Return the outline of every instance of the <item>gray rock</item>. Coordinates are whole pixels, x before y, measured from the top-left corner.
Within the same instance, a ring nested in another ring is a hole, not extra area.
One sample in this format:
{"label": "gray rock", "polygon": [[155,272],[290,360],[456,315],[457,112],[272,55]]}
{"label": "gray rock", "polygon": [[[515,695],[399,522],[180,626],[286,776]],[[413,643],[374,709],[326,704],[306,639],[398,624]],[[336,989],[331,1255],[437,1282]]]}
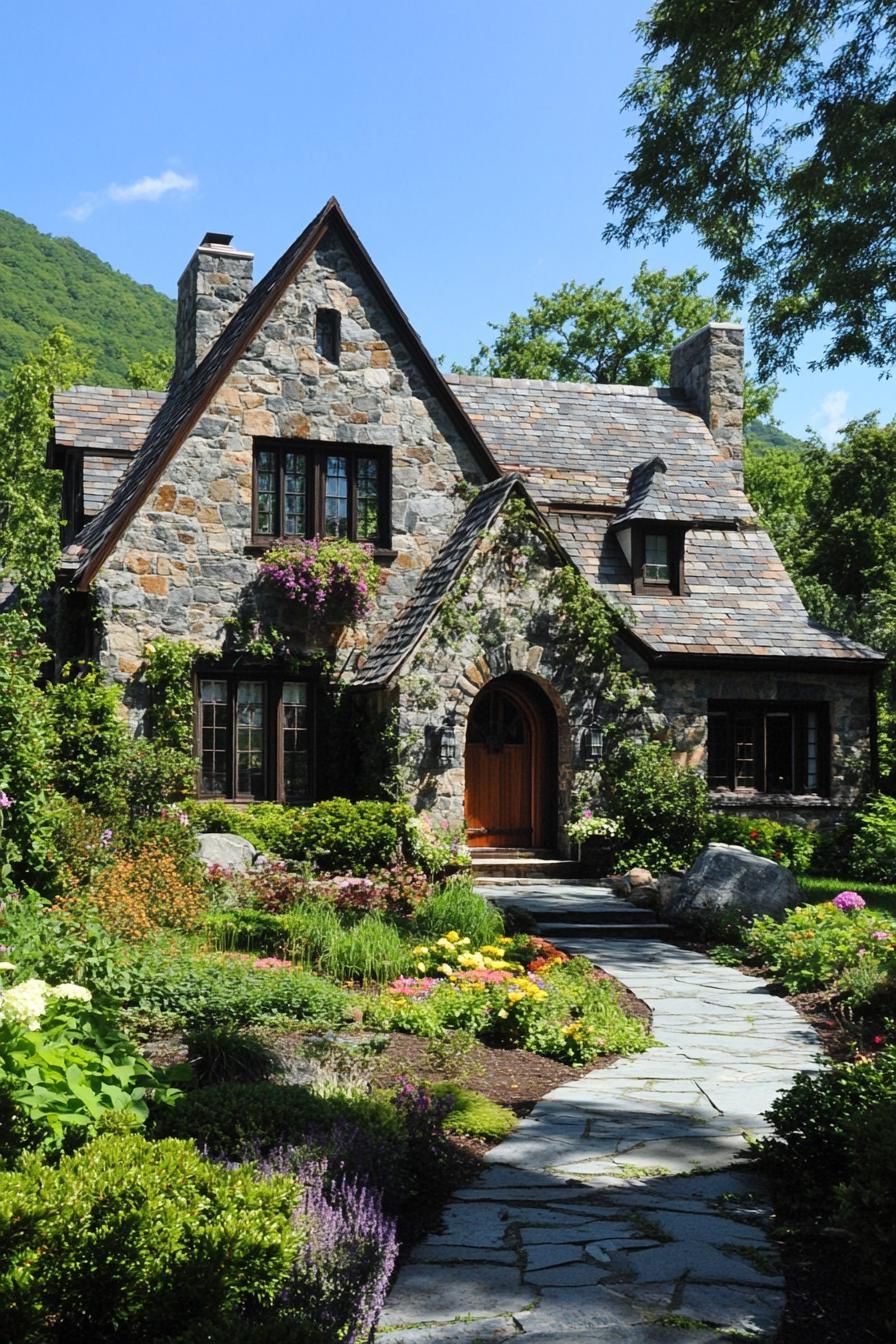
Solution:
{"label": "gray rock", "polygon": [[197,835],[197,855],[206,866],[214,864],[240,871],[246,871],[252,868],[258,852],[250,842],[241,836],[231,833],[204,832]]}
{"label": "gray rock", "polygon": [[798,889],[793,873],[773,861],[753,854],[743,847],[712,842],[701,853],[685,876],[678,893],[666,911],[670,918],[682,920],[695,914],[737,912],[752,915],[769,914],[781,919],[787,909],[798,903]]}

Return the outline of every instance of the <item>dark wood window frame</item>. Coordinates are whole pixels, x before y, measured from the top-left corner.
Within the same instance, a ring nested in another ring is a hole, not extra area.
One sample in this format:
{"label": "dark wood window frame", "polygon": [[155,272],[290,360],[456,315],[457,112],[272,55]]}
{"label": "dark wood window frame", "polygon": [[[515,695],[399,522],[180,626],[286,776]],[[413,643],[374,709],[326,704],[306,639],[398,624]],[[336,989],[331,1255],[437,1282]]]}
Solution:
{"label": "dark wood window frame", "polygon": [[[200,764],[197,774],[197,794],[199,798],[235,802],[268,801],[303,803],[313,800],[315,793],[316,735],[316,685],[312,679],[281,669],[273,670],[248,664],[225,668],[209,664],[198,666],[194,674],[194,729],[197,754]],[[254,683],[264,685],[264,707],[263,742],[264,756],[262,785],[258,791],[240,791],[237,786],[237,699],[239,683]],[[209,791],[203,787],[204,767],[203,710],[201,687],[204,682],[224,682],[227,688],[226,720],[224,724],[226,763],[226,787],[224,792]],[[304,685],[306,691],[307,739],[307,787],[300,793],[287,793],[284,768],[285,710],[283,692],[286,684]]]}
{"label": "dark wood window frame", "polygon": [[[376,553],[391,554],[391,451],[383,446],[258,437],[253,442],[252,546],[266,548],[275,544],[326,535],[326,466],[328,457],[344,457],[348,465],[347,494],[347,535],[350,540],[370,541]],[[303,532],[290,535],[285,534],[286,464],[289,453],[302,456],[306,464],[305,491],[305,526]],[[377,500],[377,534],[375,538],[358,537],[358,502],[359,464],[363,461],[375,461],[378,465]],[[259,459],[261,453],[273,453],[277,461],[274,510],[277,530],[273,532],[260,531],[259,522]]]}
{"label": "dark wood window frame", "polygon": [[[686,595],[687,591],[684,569],[684,546],[686,527],[673,525],[642,523],[632,528],[632,592],[637,594]],[[666,538],[669,572],[669,580],[665,581],[645,578],[645,564],[648,536],[660,536]]]}
{"label": "dark wood window frame", "polygon": [[[823,702],[763,701],[720,701],[708,703],[707,781],[711,788],[743,793],[809,795],[825,798],[830,795],[831,738],[829,705]],[[777,764],[779,769],[782,745],[788,746],[790,786],[771,776]],[[752,774],[753,784],[739,782],[746,773]],[[776,728],[778,732],[777,743],[772,735]],[[814,781],[812,756],[814,748]]]}

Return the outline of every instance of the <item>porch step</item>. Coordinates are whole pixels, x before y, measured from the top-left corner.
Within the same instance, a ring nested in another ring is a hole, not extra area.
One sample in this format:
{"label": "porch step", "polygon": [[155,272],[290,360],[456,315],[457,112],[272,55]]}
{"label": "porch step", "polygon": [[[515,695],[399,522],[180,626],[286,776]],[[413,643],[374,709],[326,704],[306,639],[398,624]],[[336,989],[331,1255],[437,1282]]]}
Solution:
{"label": "porch step", "polygon": [[603,883],[591,881],[567,880],[522,883],[515,891],[510,881],[491,882],[480,876],[478,886],[486,897],[501,908],[515,907],[526,911],[536,922],[539,932],[563,950],[575,954],[584,942],[590,944],[603,939],[653,939],[667,937],[672,931],[671,926],[659,920],[652,910],[636,906],[615,894]]}
{"label": "porch step", "polygon": [[480,880],[491,881],[497,878],[515,880],[528,879],[575,878],[580,872],[578,861],[540,854],[536,852],[475,850],[471,851],[473,876]]}

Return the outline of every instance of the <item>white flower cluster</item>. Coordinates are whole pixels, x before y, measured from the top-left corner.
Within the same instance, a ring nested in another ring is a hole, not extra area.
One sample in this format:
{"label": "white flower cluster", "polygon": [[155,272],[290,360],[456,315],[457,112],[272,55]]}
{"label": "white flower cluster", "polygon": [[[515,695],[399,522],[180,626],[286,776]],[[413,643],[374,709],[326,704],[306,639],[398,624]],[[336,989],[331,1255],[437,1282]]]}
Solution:
{"label": "white flower cluster", "polygon": [[[0,1018],[23,1025],[29,1030],[37,1030],[46,1011],[48,1000],[56,997],[90,1002],[92,996],[87,988],[70,982],[54,986],[41,979],[32,978],[8,989],[0,990]],[[12,963],[0,963],[0,969],[14,970]]]}

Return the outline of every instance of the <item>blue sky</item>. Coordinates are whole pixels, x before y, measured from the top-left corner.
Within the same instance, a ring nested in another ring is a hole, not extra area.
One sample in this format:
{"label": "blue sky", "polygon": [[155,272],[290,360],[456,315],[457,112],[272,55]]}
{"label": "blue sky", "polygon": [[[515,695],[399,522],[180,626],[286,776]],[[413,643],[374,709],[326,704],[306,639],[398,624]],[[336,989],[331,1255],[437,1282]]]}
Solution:
{"label": "blue sky", "polygon": [[[431,352],[451,362],[471,357],[488,326],[568,279],[627,285],[642,260],[677,271],[692,263],[713,272],[691,236],[681,235],[665,248],[625,251],[602,243],[605,194],[625,160],[627,119],[618,102],[639,58],[633,26],[648,6],[637,0],[385,0],[324,5],[300,0],[217,1],[159,0],[136,7],[100,0],[81,5],[52,1],[10,7],[4,18],[0,112],[4,128],[0,204],[49,233],[66,234],[137,279],[173,295],[179,273],[205,230],[233,232],[235,244],[256,253],[256,275],[263,273],[331,194],[336,195]],[[797,435],[810,423],[827,437],[839,423],[873,409],[896,416],[896,385],[857,365],[815,375],[804,368],[820,344],[803,350],[801,373],[787,376],[776,411],[784,427]]]}

